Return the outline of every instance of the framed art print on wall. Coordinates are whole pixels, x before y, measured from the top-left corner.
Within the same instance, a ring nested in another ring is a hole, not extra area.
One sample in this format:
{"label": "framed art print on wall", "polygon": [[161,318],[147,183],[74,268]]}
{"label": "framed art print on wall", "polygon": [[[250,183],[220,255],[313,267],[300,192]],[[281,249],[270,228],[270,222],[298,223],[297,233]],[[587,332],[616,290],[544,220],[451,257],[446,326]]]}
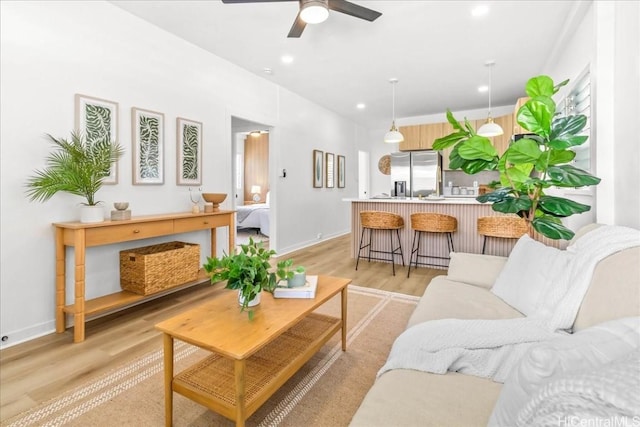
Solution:
{"label": "framed art print on wall", "polygon": [[202,185],[202,123],[178,117],[177,120],[177,185]]}
{"label": "framed art print on wall", "polygon": [[157,112],[132,107],[132,151],[133,155],[132,174],[134,185],[153,184],[164,184],[164,114]]}
{"label": "framed art print on wall", "polygon": [[319,150],[313,150],[313,188],[321,188],[323,185],[323,152]]}
{"label": "framed art print on wall", "polygon": [[[86,138],[87,144],[93,144],[103,141],[108,141],[112,143],[118,143],[118,103],[98,98],[88,96],[80,94],[75,94],[75,128]],[[118,162],[114,162],[108,176],[103,181],[104,184],[117,184],[118,178]]]}
{"label": "framed art print on wall", "polygon": [[346,171],[345,170],[346,166],[345,163],[345,156],[339,155],[337,157],[337,187],[340,188],[344,188],[345,186],[345,180],[346,174],[345,176]]}
{"label": "framed art print on wall", "polygon": [[335,158],[333,153],[326,153],[326,188],[333,188],[335,185],[335,171],[334,158]]}

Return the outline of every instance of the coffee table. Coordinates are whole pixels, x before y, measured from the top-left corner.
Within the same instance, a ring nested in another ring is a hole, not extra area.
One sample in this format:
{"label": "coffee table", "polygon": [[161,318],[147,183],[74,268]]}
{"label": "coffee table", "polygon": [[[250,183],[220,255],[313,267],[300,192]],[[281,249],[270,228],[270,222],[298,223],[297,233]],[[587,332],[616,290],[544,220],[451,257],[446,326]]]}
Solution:
{"label": "coffee table", "polygon": [[[254,308],[255,312],[253,320],[249,320],[246,312],[241,312],[237,301],[238,293],[231,290],[199,306],[157,324],[156,328],[163,332],[164,352],[165,412],[165,424],[170,427],[173,422],[173,391],[178,393],[236,422],[236,426],[244,426],[246,419],[252,414],[315,354],[340,328],[342,332],[342,351],[346,350],[347,286],[352,280],[319,275],[316,297],[312,299],[276,299],[267,293],[263,293],[260,305]],[[180,340],[210,351],[211,355],[174,376],[174,339]],[[341,292],[341,317],[337,318],[312,312],[324,303]]]}

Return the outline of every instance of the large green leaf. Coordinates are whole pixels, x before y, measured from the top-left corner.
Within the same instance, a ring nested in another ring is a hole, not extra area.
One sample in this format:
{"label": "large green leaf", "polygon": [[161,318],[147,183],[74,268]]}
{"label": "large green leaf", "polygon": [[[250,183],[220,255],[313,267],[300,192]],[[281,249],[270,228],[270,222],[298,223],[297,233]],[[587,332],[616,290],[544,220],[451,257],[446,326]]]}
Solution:
{"label": "large green leaf", "polygon": [[[516,183],[523,183],[530,180],[531,171],[533,170],[533,164],[520,164],[518,165],[514,165],[507,168],[506,169],[503,175],[508,179],[507,184],[504,186],[510,185],[511,182]],[[502,182],[502,175],[501,180]]]}
{"label": "large green leaf", "polygon": [[543,96],[550,97],[554,94],[554,87],[553,80],[549,77],[545,75],[541,75],[529,79],[526,85],[525,90],[528,96],[532,98],[539,96]]}
{"label": "large green leaf", "polygon": [[496,161],[487,161],[480,159],[476,159],[474,160],[470,160],[466,161],[461,167],[462,170],[468,174],[475,174],[484,170],[491,170],[495,167]]}
{"label": "large green leaf", "polygon": [[557,240],[562,239],[569,240],[574,237],[574,233],[563,225],[560,220],[548,215],[543,215],[533,219],[532,225],[535,230],[541,234],[551,239]]}
{"label": "large green leaf", "polygon": [[557,166],[550,166],[547,172],[552,182],[552,184],[561,187],[580,187],[585,186],[596,185],[602,180],[583,170],[570,165],[559,165]]}
{"label": "large green leaf", "polygon": [[531,201],[528,197],[524,196],[518,197],[508,197],[502,200],[503,201],[496,202],[491,206],[494,211],[505,213],[517,213],[523,211],[528,211],[532,205]]}
{"label": "large green leaf", "polygon": [[453,170],[459,169],[463,168],[462,167],[466,162],[466,160],[459,156],[458,151],[458,149],[461,144],[461,143],[456,146],[453,149],[449,156],[449,168]]}
{"label": "large green leaf", "polygon": [[551,149],[549,153],[548,160],[548,165],[556,165],[563,164],[567,163],[571,161],[575,158],[576,154],[574,151],[568,150],[563,150]]}
{"label": "large green leaf", "polygon": [[458,154],[464,159],[469,160],[479,160],[492,161],[498,154],[495,148],[491,143],[489,139],[485,137],[475,135],[470,138],[461,145],[458,150]]}
{"label": "large green leaf", "polygon": [[458,131],[443,137],[435,139],[432,147],[434,151],[435,150],[442,150],[454,145],[459,142],[467,138],[468,136],[466,132],[462,131]]}
{"label": "large green leaf", "polygon": [[551,132],[548,138],[553,139],[576,135],[582,131],[586,125],[587,121],[587,117],[584,115],[572,115],[574,116],[560,117],[556,117],[552,122]]}
{"label": "large green leaf", "polygon": [[501,187],[490,193],[485,194],[477,197],[476,200],[481,203],[494,202],[500,202],[506,198],[512,193],[512,189],[507,187]]}
{"label": "large green leaf", "polygon": [[452,125],[453,129],[461,131],[463,131],[463,129],[455,118],[452,113],[449,109],[447,109],[446,114],[446,115],[448,122]]}
{"label": "large green leaf", "polygon": [[517,122],[524,128],[543,137],[548,138],[551,128],[552,119],[555,113],[556,106],[554,101],[550,98],[545,96],[538,96],[526,102],[519,110],[517,114]]}
{"label": "large green leaf", "polygon": [[540,197],[538,206],[545,212],[558,217],[565,217],[589,211],[590,210],[590,206],[565,198],[545,195]]}
{"label": "large green leaf", "polygon": [[528,163],[535,163],[542,154],[537,142],[531,139],[523,138],[513,143],[504,154],[508,162],[515,164]]}

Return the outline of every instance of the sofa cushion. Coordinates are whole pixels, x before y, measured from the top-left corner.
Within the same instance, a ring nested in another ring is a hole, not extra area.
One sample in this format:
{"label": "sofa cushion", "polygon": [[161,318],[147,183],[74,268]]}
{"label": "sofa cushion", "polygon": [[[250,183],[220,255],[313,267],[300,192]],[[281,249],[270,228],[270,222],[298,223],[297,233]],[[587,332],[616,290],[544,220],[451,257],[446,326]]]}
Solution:
{"label": "sofa cushion", "polygon": [[523,235],[515,245],[504,267],[500,273],[491,291],[507,303],[522,313],[528,316],[534,315],[544,303],[547,291],[568,267],[569,262],[574,254],[548,246],[533,239],[527,235]]}
{"label": "sofa cushion", "polygon": [[458,253],[452,252],[447,275],[449,280],[460,282],[483,287],[489,289],[493,286],[498,276],[504,267],[507,257],[466,253]]}
{"label": "sofa cushion", "polygon": [[595,268],[591,282],[577,315],[572,330],[577,331],[606,321],[623,317],[640,316],[640,247],[634,247],[612,255],[600,261]]}
{"label": "sofa cushion", "polygon": [[503,385],[487,379],[451,372],[444,375],[401,369],[390,371],[379,377],[368,393],[351,422],[352,427],[396,426],[409,427],[425,427],[434,426],[463,427],[486,426],[493,407]]}
{"label": "sofa cushion", "polygon": [[408,322],[408,327],[425,321],[439,319],[502,319],[523,317],[522,314],[493,294],[489,290],[475,286],[450,280],[445,276],[437,276],[431,281]]}
{"label": "sofa cushion", "polygon": [[506,426],[515,425],[517,414],[530,399],[537,393],[539,388],[556,377],[571,372],[596,368],[620,358],[640,347],[640,317],[632,317],[606,322],[571,335],[567,335],[536,345],[528,351],[506,381],[491,417],[490,426]]}

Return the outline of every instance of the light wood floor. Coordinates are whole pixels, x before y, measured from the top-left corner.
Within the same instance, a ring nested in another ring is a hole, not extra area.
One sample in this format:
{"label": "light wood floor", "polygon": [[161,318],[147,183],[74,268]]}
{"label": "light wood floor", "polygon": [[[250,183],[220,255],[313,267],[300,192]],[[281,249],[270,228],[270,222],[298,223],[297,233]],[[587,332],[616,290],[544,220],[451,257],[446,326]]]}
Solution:
{"label": "light wood floor", "polygon": [[[206,298],[225,291],[222,284],[210,285],[205,283],[89,322],[86,326],[86,341],[72,344],[73,330],[69,329],[63,334],[52,334],[0,351],[0,419],[5,420],[63,392],[83,384],[88,378],[108,372],[134,358],[162,348],[162,338],[160,333],[153,328],[155,324],[200,303]],[[422,295],[431,278],[447,271],[424,268],[412,270],[410,279],[406,279],[407,267],[396,266],[396,276],[391,276],[391,264],[360,261],[359,270],[355,272],[355,260],[350,258],[349,245],[350,236],[345,235],[287,255],[282,258],[292,258],[295,264],[305,266],[309,274],[320,274],[351,278],[353,284],[418,296]]]}

